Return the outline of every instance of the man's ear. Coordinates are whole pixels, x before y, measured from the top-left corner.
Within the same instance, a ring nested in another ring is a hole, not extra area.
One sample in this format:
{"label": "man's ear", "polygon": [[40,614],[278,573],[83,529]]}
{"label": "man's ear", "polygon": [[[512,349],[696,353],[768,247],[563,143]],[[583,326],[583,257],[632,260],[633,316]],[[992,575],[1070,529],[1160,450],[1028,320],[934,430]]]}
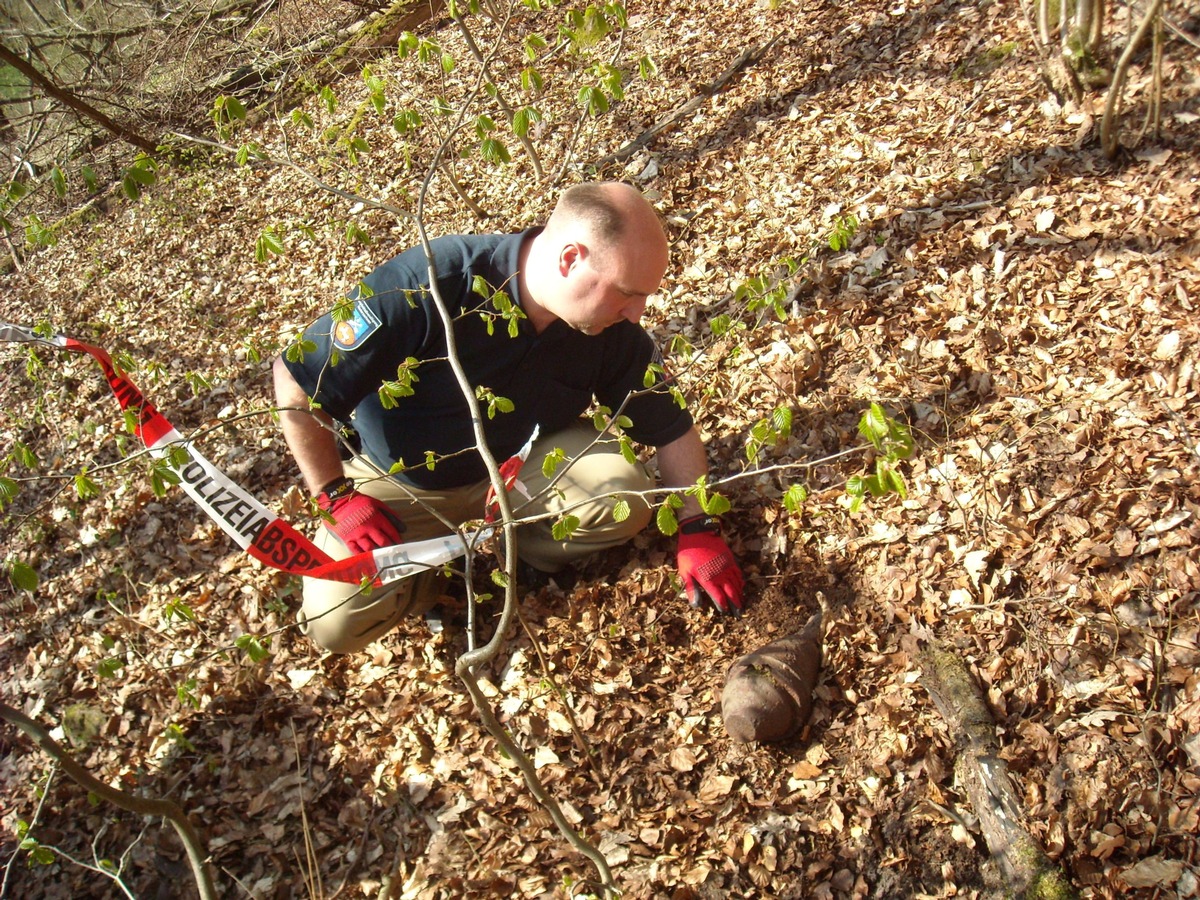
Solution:
{"label": "man's ear", "polygon": [[575,265],[581,263],[586,255],[586,249],[580,244],[573,242],[565,244],[560,252],[559,261],[559,271],[562,276],[566,277]]}

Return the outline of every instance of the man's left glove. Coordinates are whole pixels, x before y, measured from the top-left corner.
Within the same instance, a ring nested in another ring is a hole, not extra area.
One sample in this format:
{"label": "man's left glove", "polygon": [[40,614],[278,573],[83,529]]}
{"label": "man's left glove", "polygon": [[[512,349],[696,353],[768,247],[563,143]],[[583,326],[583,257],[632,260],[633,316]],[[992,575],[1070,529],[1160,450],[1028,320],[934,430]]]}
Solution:
{"label": "man's left glove", "polygon": [[401,543],[402,522],[382,501],[357,491],[351,478],[339,478],[324,487],[316,499],[319,507],[330,515],[333,521],[327,525],[342,541],[353,554]]}
{"label": "man's left glove", "polygon": [[691,605],[698,608],[701,604],[706,593],[720,613],[740,613],[743,608],[743,575],[725,541],[721,537],[716,518],[700,515],[683,520],[679,526],[677,565]]}

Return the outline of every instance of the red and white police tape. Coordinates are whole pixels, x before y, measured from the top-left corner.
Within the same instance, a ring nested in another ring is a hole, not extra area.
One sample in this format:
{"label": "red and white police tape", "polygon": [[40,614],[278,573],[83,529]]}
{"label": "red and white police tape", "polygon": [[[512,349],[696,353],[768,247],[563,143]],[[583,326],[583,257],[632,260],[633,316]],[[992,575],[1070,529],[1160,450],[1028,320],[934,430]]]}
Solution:
{"label": "red and white police tape", "polygon": [[[136,416],[135,431],[153,457],[164,458],[174,446],[182,448],[187,459],[173,467],[185,492],[244,550],[266,565],[296,575],[357,584],[367,580],[379,586],[442,565],[465,554],[470,548],[460,536],[452,535],[359,553],[343,560],[334,560],[286,521],[277,516],[200,454],[118,368],[104,349],[60,335],[46,337],[25,326],[0,322],[0,341],[41,344],[91,355],[99,364],[122,410],[131,410]],[[483,540],[489,532],[483,532],[477,538]]]}

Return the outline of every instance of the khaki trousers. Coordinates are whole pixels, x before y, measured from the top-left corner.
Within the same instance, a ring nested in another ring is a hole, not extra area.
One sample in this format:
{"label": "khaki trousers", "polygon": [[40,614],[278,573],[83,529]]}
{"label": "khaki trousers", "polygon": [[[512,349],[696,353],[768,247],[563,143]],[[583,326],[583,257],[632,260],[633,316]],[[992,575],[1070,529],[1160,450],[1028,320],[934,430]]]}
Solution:
{"label": "khaki trousers", "polygon": [[[516,488],[509,496],[518,518],[548,514],[551,518],[519,527],[517,548],[521,559],[541,571],[556,572],[575,560],[628,541],[649,523],[652,511],[644,499],[630,494],[650,490],[655,484],[641,464],[630,465],[620,453],[618,441],[607,437],[593,444],[598,434],[589,422],[537,440],[519,477],[533,499],[528,501]],[[323,648],[334,653],[354,653],[395,627],[408,612],[424,611],[446,584],[440,571],[419,574],[365,594],[357,585],[303,578],[303,604],[299,616],[302,631]],[[404,485],[387,476],[363,456],[344,462],[345,474],[355,479],[359,490],[384,502],[405,522],[404,540],[415,541],[446,535],[465,522],[483,517],[488,481],[444,490],[424,490]],[[574,463],[550,491],[550,480],[542,472],[542,460],[557,447]],[[345,558],[350,552],[328,527],[320,527],[313,541],[335,559]],[[587,501],[568,512],[580,521],[569,541],[556,541],[551,532],[558,515],[580,501]],[[632,511],[626,519],[617,523],[611,514],[617,499],[624,497]]]}

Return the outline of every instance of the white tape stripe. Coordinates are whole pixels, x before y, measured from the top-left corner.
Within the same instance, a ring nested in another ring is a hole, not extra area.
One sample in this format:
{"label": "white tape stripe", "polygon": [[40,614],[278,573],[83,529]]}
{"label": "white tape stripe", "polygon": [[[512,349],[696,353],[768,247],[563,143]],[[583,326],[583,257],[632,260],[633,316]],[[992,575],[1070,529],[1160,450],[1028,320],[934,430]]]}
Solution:
{"label": "white tape stripe", "polygon": [[[265,559],[254,547],[255,537],[277,522],[290,530],[291,526],[228,477],[191,445],[166,418],[157,413],[153,421],[163,428],[160,435],[147,449],[154,458],[168,458],[175,447],[181,447],[187,456],[187,461],[171,468],[180,476],[182,489],[238,546],[261,559]],[[468,552],[470,548],[465,540],[456,534],[384,548],[360,555],[371,560],[375,571],[368,573],[384,584],[419,572],[442,566]],[[24,326],[0,322],[0,341],[38,343],[95,354],[107,352],[59,335],[45,337]],[[323,565],[311,573],[313,577],[321,577],[321,569],[344,569],[348,560]],[[322,553],[302,535],[295,533],[297,540],[304,542],[313,553]],[[485,529],[475,539],[480,542],[491,536],[491,529]],[[134,386],[118,372],[122,388]],[[527,457],[533,438],[522,450]],[[333,574],[334,580],[349,580],[343,575]],[[284,571],[293,571],[285,567],[275,566]]]}
{"label": "white tape stripe", "polygon": [[173,468],[181,480],[181,487],[219,526],[232,539],[243,549],[248,549],[262,528],[276,519],[276,515],[218,469],[173,428],[150,449],[151,454],[159,458],[166,457],[173,445],[182,447],[188,456],[188,461]]}

